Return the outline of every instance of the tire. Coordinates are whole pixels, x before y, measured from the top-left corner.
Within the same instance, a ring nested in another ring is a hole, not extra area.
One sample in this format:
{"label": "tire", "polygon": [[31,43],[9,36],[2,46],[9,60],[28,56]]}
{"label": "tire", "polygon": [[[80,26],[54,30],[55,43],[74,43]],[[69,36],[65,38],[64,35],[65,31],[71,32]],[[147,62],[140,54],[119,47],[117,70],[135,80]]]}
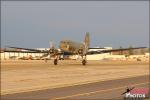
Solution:
{"label": "tire", "polygon": [[82,63],[82,65],[86,65],[86,60],[83,60]]}
{"label": "tire", "polygon": [[58,62],[57,59],[54,59],[54,65],[57,65]]}

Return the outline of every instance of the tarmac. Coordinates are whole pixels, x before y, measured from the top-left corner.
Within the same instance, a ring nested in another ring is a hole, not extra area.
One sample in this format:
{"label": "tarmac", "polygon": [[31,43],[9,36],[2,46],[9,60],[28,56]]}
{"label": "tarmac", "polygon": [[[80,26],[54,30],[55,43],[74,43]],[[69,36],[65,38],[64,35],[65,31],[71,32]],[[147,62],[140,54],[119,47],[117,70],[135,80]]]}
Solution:
{"label": "tarmac", "polygon": [[53,65],[53,61],[49,60],[47,63],[41,60],[28,60],[24,61],[20,60],[7,61],[7,60],[1,62],[1,94],[5,96],[5,95],[9,95],[22,93],[27,92],[31,92],[49,89],[53,89],[66,87],[79,85],[86,84],[90,84],[92,83],[105,81],[122,79],[127,78],[144,76],[149,75],[149,63],[147,62],[133,61],[135,62],[125,61],[88,61],[88,63],[86,66],[82,66],[80,61],[69,60],[63,61],[59,61],[58,65]]}
{"label": "tarmac", "polygon": [[[128,78],[120,79],[106,81],[102,81],[91,83],[86,84],[78,85],[71,86],[58,88],[52,89],[46,89],[37,91],[18,93],[14,94],[4,95],[0,98],[3,100],[124,100],[125,96],[124,92],[126,92],[126,88],[128,87],[130,88],[134,87],[134,89],[140,89],[145,88],[149,89],[150,84],[149,81],[149,76],[147,75],[143,76],[132,77]],[[130,98],[129,100],[138,100],[136,99]],[[147,94],[145,95],[150,95],[148,94]],[[142,99],[141,99],[139,100],[144,100]]]}

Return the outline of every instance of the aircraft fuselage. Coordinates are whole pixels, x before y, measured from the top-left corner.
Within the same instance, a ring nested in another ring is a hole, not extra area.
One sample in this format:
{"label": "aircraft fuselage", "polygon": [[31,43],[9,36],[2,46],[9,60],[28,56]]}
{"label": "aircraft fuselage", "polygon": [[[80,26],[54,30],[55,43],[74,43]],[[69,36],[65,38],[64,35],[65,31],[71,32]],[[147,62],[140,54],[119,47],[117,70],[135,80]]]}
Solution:
{"label": "aircraft fuselage", "polygon": [[62,40],[60,43],[60,47],[61,51],[65,52],[72,53],[76,54],[81,53],[83,52],[84,46],[82,43],[78,43],[70,40]]}

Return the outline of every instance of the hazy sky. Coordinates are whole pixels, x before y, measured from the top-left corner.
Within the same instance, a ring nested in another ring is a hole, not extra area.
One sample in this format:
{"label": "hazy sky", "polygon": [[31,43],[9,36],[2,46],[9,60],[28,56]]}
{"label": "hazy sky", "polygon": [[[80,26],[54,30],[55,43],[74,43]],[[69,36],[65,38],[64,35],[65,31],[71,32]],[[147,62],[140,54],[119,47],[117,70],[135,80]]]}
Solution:
{"label": "hazy sky", "polygon": [[42,47],[46,48],[49,47],[49,41],[54,41],[57,47],[61,39],[68,39],[81,42],[85,39],[84,38],[85,32],[90,32],[91,47],[100,46],[100,47],[109,46],[116,48],[120,46],[127,47],[130,45],[135,46],[149,46],[149,5],[148,1],[1,1],[1,30],[2,48],[6,45],[33,48],[37,48]]}

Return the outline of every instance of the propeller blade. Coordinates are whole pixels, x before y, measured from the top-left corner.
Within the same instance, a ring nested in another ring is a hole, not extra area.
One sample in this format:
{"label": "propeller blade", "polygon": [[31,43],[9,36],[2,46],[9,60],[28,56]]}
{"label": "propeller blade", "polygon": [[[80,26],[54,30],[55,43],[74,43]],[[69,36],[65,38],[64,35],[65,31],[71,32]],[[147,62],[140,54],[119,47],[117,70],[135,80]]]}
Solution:
{"label": "propeller blade", "polygon": [[50,54],[51,55],[56,53],[57,49],[55,49],[54,42],[51,41],[50,44],[49,52]]}
{"label": "propeller blade", "polygon": [[55,47],[54,46],[54,42],[50,41],[50,49],[54,49]]}
{"label": "propeller blade", "polygon": [[88,47],[86,43],[83,43],[84,47],[83,51],[83,55],[87,54],[88,52]]}

